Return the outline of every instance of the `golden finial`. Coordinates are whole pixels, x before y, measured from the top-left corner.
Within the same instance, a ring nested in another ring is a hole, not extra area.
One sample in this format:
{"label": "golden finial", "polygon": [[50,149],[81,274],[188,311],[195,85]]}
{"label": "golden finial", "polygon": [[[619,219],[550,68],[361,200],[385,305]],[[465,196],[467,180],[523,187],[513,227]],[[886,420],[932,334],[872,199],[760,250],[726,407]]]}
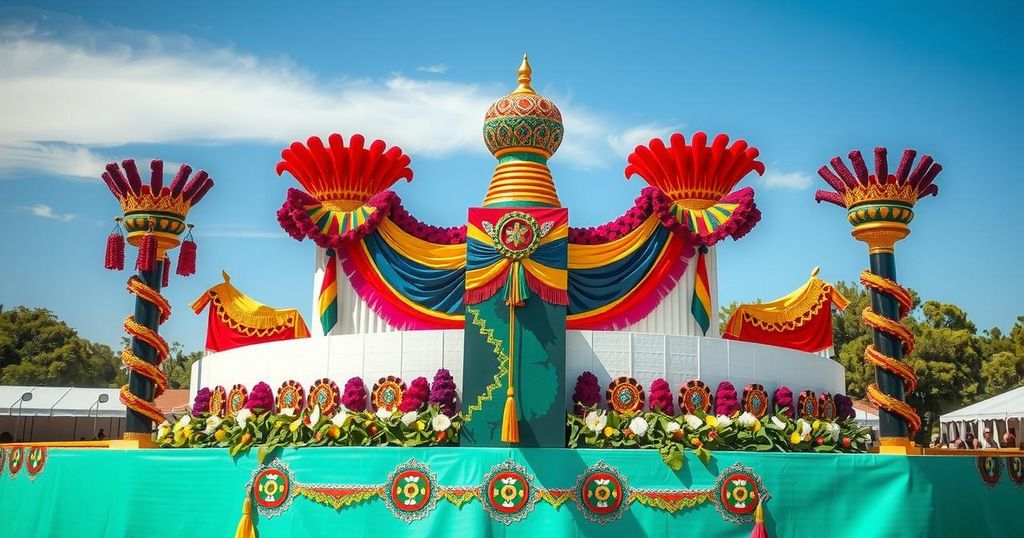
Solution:
{"label": "golden finial", "polygon": [[817,277],[818,273],[819,275],[820,268],[819,266],[815,266],[812,271],[811,273],[811,277]]}
{"label": "golden finial", "polygon": [[518,94],[527,93],[532,94],[537,93],[531,88],[532,74],[532,70],[529,64],[527,54],[524,53],[523,59],[521,65],[518,70],[518,78],[519,86],[511,93]]}

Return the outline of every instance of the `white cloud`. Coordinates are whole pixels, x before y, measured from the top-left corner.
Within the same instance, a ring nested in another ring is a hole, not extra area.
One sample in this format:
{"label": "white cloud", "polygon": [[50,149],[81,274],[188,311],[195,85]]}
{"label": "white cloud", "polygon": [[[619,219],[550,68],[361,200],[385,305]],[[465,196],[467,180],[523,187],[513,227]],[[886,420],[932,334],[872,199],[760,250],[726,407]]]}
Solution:
{"label": "white cloud", "polygon": [[420,72],[424,72],[434,74],[443,74],[447,72],[448,68],[446,64],[441,63],[427,66],[419,66],[416,70]]}
{"label": "white cloud", "polygon": [[629,128],[618,134],[608,135],[608,142],[612,147],[616,154],[624,159],[634,150],[637,145],[646,144],[653,138],[662,138],[667,142],[667,138],[674,132],[678,131],[683,127],[680,125],[666,125],[651,123]]}
{"label": "white cloud", "polygon": [[788,173],[774,172],[769,170],[762,176],[756,179],[758,183],[767,188],[772,188],[796,190],[804,190],[812,185],[812,179],[809,174],[802,172],[792,172]]}
{"label": "white cloud", "polygon": [[38,204],[22,208],[35,216],[43,218],[58,220],[64,222],[69,222],[77,216],[73,213],[58,214],[54,212],[52,207],[44,204]]}
{"label": "white cloud", "polygon": [[[394,75],[384,79],[324,80],[286,60],[262,58],[177,35],[161,35],[109,26],[96,28],[48,17],[46,30],[29,23],[8,23],[0,31],[0,155],[0,175],[10,175],[16,170],[33,169],[69,177],[96,177],[107,160],[96,154],[130,143],[222,143],[256,141],[285,144],[312,135],[359,132],[401,147],[414,158],[447,156],[457,152],[485,154],[480,132],[482,114],[493,100],[514,86],[513,79],[484,86]],[[620,126],[596,113],[553,95],[565,114],[566,135],[557,159],[575,166],[592,167],[611,164],[613,151],[619,154],[633,139],[665,130],[657,125]],[[441,64],[424,68],[435,71],[445,66]]]}

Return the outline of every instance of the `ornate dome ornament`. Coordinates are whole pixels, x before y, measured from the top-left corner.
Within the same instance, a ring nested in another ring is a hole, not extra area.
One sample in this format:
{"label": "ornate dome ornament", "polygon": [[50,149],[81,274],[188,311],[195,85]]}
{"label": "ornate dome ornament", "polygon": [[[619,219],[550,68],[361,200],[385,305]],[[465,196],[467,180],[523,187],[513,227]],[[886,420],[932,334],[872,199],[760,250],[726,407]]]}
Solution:
{"label": "ornate dome ornament", "polygon": [[528,204],[555,207],[560,207],[547,161],[556,152],[562,141],[564,130],[560,111],[552,101],[536,93],[532,86],[532,69],[525,53],[518,71],[518,87],[509,94],[496,100],[485,113],[483,131],[484,141],[488,149],[499,161],[483,204],[485,206],[518,205]]}
{"label": "ornate dome ornament", "polygon": [[711,146],[707,147],[707,134],[697,131],[688,145],[682,133],[671,134],[668,147],[661,139],[652,139],[646,146],[640,144],[628,158],[629,163],[624,172],[627,179],[637,175],[666,195],[672,201],[671,212],[703,246],[711,246],[728,236],[738,239],[751,230],[761,217],[753,199],[753,189],[747,187],[731,193],[733,188],[752,170],[763,176],[765,165],[756,159],[760,152],[743,140],[737,140],[730,147],[728,135],[720,134],[715,137]]}

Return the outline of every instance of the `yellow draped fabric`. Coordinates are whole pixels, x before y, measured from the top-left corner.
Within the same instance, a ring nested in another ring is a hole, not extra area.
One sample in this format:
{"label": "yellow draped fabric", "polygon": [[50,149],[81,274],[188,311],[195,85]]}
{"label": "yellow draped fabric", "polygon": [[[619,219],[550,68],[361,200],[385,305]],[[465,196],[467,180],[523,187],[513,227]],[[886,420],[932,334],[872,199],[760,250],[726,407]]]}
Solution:
{"label": "yellow draped fabric", "polygon": [[294,338],[303,338],[311,336],[302,317],[297,309],[276,309],[263,304],[249,297],[230,284],[230,276],[223,272],[224,282],[211,287],[189,306],[198,314],[212,302],[217,315],[221,321],[231,329],[246,336],[261,337],[278,332],[284,328],[292,328]]}
{"label": "yellow draped fabric", "polygon": [[817,278],[815,272],[806,284],[782,298],[766,303],[740,305],[729,321],[725,333],[738,335],[743,323],[748,323],[763,330],[773,332],[790,331],[800,327],[815,316],[823,306],[833,304],[842,311],[850,302],[830,284]]}
{"label": "yellow draped fabric", "polygon": [[466,249],[465,244],[443,245],[432,243],[418,238],[404,231],[396,224],[384,217],[376,231],[388,245],[406,259],[433,269],[454,270],[464,268],[466,264]]}
{"label": "yellow draped fabric", "polygon": [[660,224],[659,217],[652,214],[639,226],[621,238],[606,243],[593,245],[575,244],[569,243],[568,248],[568,266],[570,270],[579,269],[589,269],[606,265],[626,257],[641,247]]}

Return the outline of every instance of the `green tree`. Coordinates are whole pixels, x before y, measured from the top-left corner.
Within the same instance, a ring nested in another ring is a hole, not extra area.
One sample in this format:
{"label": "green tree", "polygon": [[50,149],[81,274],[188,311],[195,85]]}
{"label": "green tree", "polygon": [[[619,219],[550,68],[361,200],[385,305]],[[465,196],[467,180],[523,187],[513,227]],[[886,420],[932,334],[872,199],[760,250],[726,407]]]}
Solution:
{"label": "green tree", "polygon": [[188,388],[191,380],[191,366],[205,355],[202,351],[195,351],[187,354],[183,352],[183,347],[179,342],[175,342],[170,346],[171,352],[169,356],[161,366],[168,379],[169,388],[173,389]]}
{"label": "green tree", "polygon": [[983,394],[988,397],[994,396],[1015,388],[1024,384],[1024,356],[1008,351],[1004,351],[993,354],[983,361],[981,368],[981,379],[984,387]]}

